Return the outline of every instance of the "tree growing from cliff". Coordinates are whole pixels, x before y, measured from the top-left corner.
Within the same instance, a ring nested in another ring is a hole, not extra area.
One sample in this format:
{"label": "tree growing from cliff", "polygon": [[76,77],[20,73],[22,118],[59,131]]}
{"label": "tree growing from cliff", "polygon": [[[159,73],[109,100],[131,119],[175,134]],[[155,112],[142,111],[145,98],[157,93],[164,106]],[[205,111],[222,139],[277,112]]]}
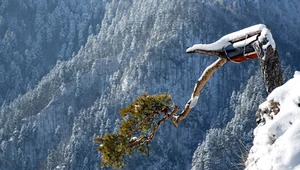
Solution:
{"label": "tree growing from cliff", "polygon": [[124,167],[127,156],[132,156],[136,151],[145,154],[149,154],[149,144],[152,140],[163,122],[170,118],[175,127],[178,127],[179,122],[185,119],[191,110],[196,105],[202,89],[215,71],[221,67],[227,62],[243,62],[249,59],[259,58],[262,73],[265,84],[266,91],[268,94],[274,89],[282,84],[282,76],[279,57],[276,49],[276,45],[271,33],[264,24],[259,24],[224,36],[213,44],[197,44],[187,49],[186,53],[197,53],[209,55],[218,56],[216,61],[206,68],[202,75],[196,82],[191,97],[180,114],[177,114],[178,106],[172,104],[172,100],[170,95],[166,94],[148,96],[145,94],[138,98],[132,103],[120,111],[123,120],[122,121],[118,132],[111,133],[107,133],[102,137],[96,137],[95,140],[100,143],[98,149],[102,154],[102,167],[106,166],[116,168]]}
{"label": "tree growing from cliff", "polygon": [[122,119],[122,121],[117,132],[110,133],[106,133],[103,137],[96,137],[95,140],[101,144],[98,149],[102,154],[102,167],[108,166],[115,168],[119,168],[124,166],[128,156],[132,156],[135,152],[139,152],[148,156],[149,152],[149,143],[153,138],[161,125],[164,122],[169,118],[171,109],[176,112],[178,108],[172,106],[172,100],[169,94],[164,93],[159,95],[150,95],[144,94],[136,99],[130,104],[126,107],[121,109],[120,112]]}

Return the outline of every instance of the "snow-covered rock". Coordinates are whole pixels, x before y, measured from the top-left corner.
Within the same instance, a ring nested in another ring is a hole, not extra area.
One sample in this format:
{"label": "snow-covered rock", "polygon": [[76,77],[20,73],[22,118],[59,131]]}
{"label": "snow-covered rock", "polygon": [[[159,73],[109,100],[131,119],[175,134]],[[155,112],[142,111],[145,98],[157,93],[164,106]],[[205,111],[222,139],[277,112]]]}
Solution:
{"label": "snow-covered rock", "polygon": [[272,101],[278,102],[280,111],[275,115],[274,113],[271,120],[266,117],[265,124],[260,124],[254,131],[255,138],[254,139],[253,146],[251,149],[246,162],[246,170],[284,170],[291,169],[296,170],[300,169],[300,87],[299,89],[300,80],[299,71],[295,72],[295,73],[293,78],[283,85],[277,88],[268,96],[267,101],[261,104],[260,107],[261,110],[265,110],[269,108],[269,103]]}

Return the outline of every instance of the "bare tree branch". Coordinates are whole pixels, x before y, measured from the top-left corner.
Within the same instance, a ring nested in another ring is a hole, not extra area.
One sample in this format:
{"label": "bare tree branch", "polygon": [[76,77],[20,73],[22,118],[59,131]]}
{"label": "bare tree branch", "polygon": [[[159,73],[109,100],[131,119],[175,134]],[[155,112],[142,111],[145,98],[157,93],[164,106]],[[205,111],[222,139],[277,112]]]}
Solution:
{"label": "bare tree branch", "polygon": [[208,81],[214,72],[221,67],[227,62],[227,59],[223,57],[219,57],[217,61],[216,61],[206,68],[202,75],[201,76],[196,83],[191,98],[187,103],[185,106],[184,110],[178,115],[174,114],[170,116],[172,117],[170,118],[175,127],[178,127],[178,123],[182,120],[186,118],[191,109],[195,106],[200,95],[201,91],[204,86]]}
{"label": "bare tree branch", "polygon": [[204,50],[196,49],[195,51],[187,52],[190,53],[197,53],[206,55],[215,56],[219,56],[223,51],[224,53],[224,50],[212,51]]}

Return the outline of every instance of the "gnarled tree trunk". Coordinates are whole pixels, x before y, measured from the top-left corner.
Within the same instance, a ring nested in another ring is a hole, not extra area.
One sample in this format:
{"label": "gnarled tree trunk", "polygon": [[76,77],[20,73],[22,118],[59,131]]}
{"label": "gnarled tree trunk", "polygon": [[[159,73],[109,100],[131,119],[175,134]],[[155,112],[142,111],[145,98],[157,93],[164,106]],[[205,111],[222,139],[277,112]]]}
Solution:
{"label": "gnarled tree trunk", "polygon": [[275,88],[280,86],[283,84],[281,67],[280,64],[280,59],[277,50],[272,48],[272,46],[268,46],[265,50],[262,48],[262,44],[261,44],[257,41],[255,41],[252,45],[252,46],[255,50],[258,56],[260,63],[261,70],[267,94],[270,94]]}

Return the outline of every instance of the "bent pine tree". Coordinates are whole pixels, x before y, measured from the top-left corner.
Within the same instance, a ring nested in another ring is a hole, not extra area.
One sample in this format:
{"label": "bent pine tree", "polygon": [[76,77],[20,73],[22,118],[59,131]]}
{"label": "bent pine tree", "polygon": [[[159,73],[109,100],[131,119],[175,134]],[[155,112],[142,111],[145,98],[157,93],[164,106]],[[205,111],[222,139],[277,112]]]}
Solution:
{"label": "bent pine tree", "polygon": [[[195,86],[190,99],[186,104],[180,114],[177,113],[179,109],[177,105],[172,105],[172,100],[170,95],[165,93],[160,95],[149,95],[144,94],[120,111],[122,121],[117,132],[107,133],[102,137],[96,137],[95,140],[100,143],[98,149],[101,153],[102,157],[102,167],[108,167],[119,168],[125,166],[126,159],[137,152],[147,155],[149,154],[149,144],[153,139],[157,131],[163,122],[170,118],[175,127],[178,127],[179,122],[185,119],[188,115],[192,108],[196,105],[202,89],[215,71],[221,67],[227,62],[233,62],[238,63],[257,58],[260,60],[260,66],[265,84],[266,91],[268,94],[274,89],[282,84],[282,75],[280,65],[280,60],[277,51],[275,42],[270,31],[262,24],[258,24],[224,36],[217,41],[211,44],[197,44],[187,49],[185,53],[196,53],[219,57],[216,61],[206,68],[200,78],[196,81]],[[258,122],[261,119],[257,118]]]}

